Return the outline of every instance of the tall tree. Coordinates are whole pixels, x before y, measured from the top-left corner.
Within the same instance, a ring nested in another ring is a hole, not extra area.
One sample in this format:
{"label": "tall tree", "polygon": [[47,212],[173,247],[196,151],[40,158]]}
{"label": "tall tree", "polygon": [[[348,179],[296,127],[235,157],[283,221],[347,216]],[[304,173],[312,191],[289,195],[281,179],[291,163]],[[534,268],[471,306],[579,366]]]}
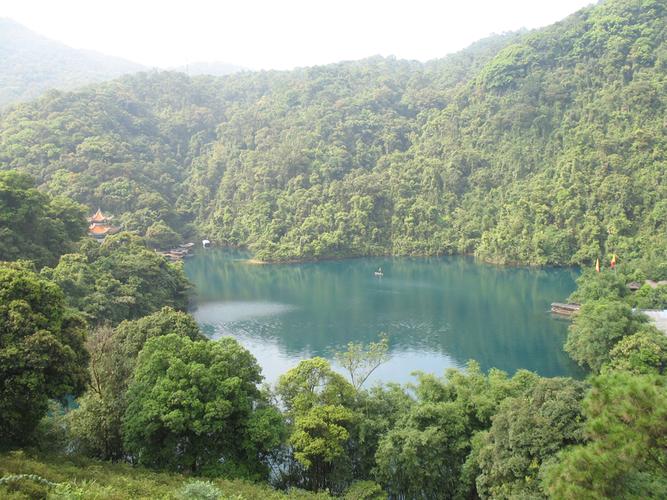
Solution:
{"label": "tall tree", "polygon": [[106,325],[98,327],[91,332],[85,345],[90,355],[90,383],[87,393],[77,401],[79,406],[68,414],[73,439],[77,450],[89,456],[105,459],[119,460],[126,456],[122,441],[122,419],[127,407],[126,393],[134,372],[138,356],[147,340],[170,334],[186,337],[192,340],[205,340],[193,318],[187,314],[165,306],[159,311],[135,321],[124,321],[114,329]]}
{"label": "tall tree", "polygon": [[83,391],[87,378],[87,354],[84,348],[85,324],[81,317],[66,307],[62,292],[57,285],[39,276],[26,265],[16,264],[1,264],[0,269],[0,431],[2,444],[7,446],[26,442],[40,418],[46,414],[49,399],[62,398],[68,395],[77,395]]}
{"label": "tall tree", "polygon": [[[262,455],[251,455],[275,445],[279,427],[263,426],[267,412],[276,413],[263,403],[257,384],[261,381],[260,369],[251,354],[231,338],[224,338],[219,341],[192,341],[187,337],[170,334],[149,339],[139,356],[135,373],[127,393],[128,406],[124,418],[123,429],[125,448],[140,463],[148,466],[199,473],[203,472],[237,474],[266,473],[266,465],[261,463]],[[268,440],[265,432],[272,430]]]}
{"label": "tall tree", "polygon": [[554,498],[665,498],[667,494],[667,378],[655,375],[634,375],[624,372],[612,372],[592,379],[592,389],[585,401],[584,413],[587,418],[586,431],[589,443],[566,450],[545,474],[545,490]]}
{"label": "tall tree", "polygon": [[589,368],[595,372],[599,371],[602,366],[610,360],[610,353],[613,347],[622,339],[637,332],[647,321],[646,316],[634,312],[629,305],[621,301],[599,300],[584,304],[569,329],[567,341],[565,345],[565,349],[573,359],[581,365]]}
{"label": "tall tree", "polygon": [[286,408],[286,415],[290,430],[289,442],[292,447],[297,464],[296,471],[289,471],[294,475],[303,477],[296,479],[298,485],[317,490],[328,489],[335,492],[341,492],[350,481],[351,460],[348,454],[348,445],[356,416],[353,411],[355,390],[343,377],[331,369],[329,362],[321,357],[303,361],[280,377],[276,390]]}

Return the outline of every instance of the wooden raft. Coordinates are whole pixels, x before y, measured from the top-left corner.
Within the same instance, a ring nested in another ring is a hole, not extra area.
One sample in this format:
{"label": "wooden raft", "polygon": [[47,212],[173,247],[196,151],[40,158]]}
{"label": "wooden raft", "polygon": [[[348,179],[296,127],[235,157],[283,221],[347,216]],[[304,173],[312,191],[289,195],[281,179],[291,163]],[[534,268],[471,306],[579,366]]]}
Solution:
{"label": "wooden raft", "polygon": [[571,316],[576,313],[580,310],[580,304],[568,303],[558,303],[556,302],[551,304],[551,312],[555,314],[566,316]]}

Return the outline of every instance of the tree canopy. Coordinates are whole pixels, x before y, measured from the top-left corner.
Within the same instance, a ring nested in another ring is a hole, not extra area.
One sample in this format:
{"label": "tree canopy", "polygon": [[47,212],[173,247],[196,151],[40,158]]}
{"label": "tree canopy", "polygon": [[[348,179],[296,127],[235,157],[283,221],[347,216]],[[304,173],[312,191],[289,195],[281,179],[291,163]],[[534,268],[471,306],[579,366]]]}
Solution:
{"label": "tree canopy", "polygon": [[84,207],[64,197],[51,197],[37,190],[33,180],[29,175],[13,171],[0,171],[0,261],[7,261],[19,259],[31,259],[39,266],[55,264],[62,254],[74,249],[74,245],[85,233]]}
{"label": "tree canopy", "polygon": [[461,253],[500,263],[577,264],[615,253],[631,259],[665,246],[666,204],[664,137],[666,45],[664,1],[658,0],[609,0],[577,12],[561,22],[539,30],[490,37],[453,56],[423,64],[380,57],[284,72],[250,72],[220,77],[193,77],[175,73],[144,73],[68,93],[54,92],[39,100],[16,106],[0,118],[0,166],[30,173],[49,191],[116,213],[125,229],[147,233],[156,246],[168,245],[180,236],[200,233],[219,243],[247,247],[263,260],[285,260],[384,254],[415,255]]}
{"label": "tree canopy", "polygon": [[[271,445],[275,439],[266,439],[266,435],[254,435],[255,430],[265,430],[255,413],[261,408],[261,396],[257,385],[261,380],[260,370],[253,356],[230,337],[216,341],[193,341],[186,336],[169,334],[149,339],[139,355],[135,372],[127,393],[128,404],[123,423],[125,448],[141,463],[150,466],[197,472],[207,469],[230,472],[259,463],[261,456],[251,457],[247,452]],[[273,432],[279,432],[279,427],[273,426]],[[249,449],[249,442],[256,446]]]}
{"label": "tree canopy", "polygon": [[67,308],[62,291],[56,284],[41,277],[28,267],[17,264],[1,264],[0,269],[0,441],[5,446],[28,441],[39,420],[46,414],[49,399],[62,399],[68,395],[77,395],[84,391],[87,376],[86,367],[87,353],[84,348],[85,322],[75,312]]}

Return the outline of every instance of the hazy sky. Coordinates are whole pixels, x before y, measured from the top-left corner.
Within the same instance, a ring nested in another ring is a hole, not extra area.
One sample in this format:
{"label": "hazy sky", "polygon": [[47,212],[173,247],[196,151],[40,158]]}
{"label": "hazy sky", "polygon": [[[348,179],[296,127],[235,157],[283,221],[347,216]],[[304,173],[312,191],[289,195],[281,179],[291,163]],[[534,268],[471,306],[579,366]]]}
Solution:
{"label": "hazy sky", "polygon": [[589,4],[592,0],[403,0],[309,0],[240,0],[236,1],[212,0],[0,0],[0,17],[8,17],[48,37],[78,48],[90,49],[135,61],[149,66],[166,67],[201,61],[221,61],[240,65],[252,69],[283,69],[361,58],[379,54],[422,60],[437,58],[458,50],[489,34],[550,24]]}

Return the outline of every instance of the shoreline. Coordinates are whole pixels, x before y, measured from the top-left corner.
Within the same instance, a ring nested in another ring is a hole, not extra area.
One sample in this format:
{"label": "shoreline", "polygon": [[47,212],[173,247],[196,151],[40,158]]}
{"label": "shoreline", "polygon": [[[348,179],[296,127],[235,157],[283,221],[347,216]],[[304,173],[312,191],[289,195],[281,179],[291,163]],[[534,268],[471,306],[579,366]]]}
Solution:
{"label": "shoreline", "polygon": [[[246,259],[239,259],[250,265],[268,265],[301,264],[336,261],[355,259],[383,258],[387,259],[396,258],[412,258],[421,259],[451,257],[462,257],[473,260],[475,263],[487,265],[494,267],[501,268],[554,269],[574,269],[581,270],[588,266],[585,264],[553,264],[555,263],[543,264],[529,263],[513,261],[504,261],[500,259],[485,259],[477,256],[473,253],[441,253],[434,253],[396,254],[392,253],[376,254],[318,257],[264,260],[251,256]],[[212,246],[207,249],[228,250],[233,250],[251,253],[246,247],[231,245],[223,245],[219,246]],[[197,255],[202,251],[200,250],[192,255]]]}

